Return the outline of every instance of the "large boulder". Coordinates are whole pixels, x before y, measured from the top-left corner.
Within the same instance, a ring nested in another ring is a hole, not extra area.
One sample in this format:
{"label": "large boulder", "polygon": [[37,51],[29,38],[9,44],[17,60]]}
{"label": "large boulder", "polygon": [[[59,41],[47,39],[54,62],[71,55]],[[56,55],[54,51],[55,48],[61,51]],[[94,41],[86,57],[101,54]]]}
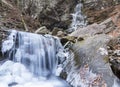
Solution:
{"label": "large boulder", "polygon": [[115,27],[117,26],[116,25],[112,19],[113,18],[107,18],[109,19],[102,21],[104,22],[98,23],[100,24],[95,23],[82,28],[79,28],[75,31],[70,34],[70,36],[83,37],[89,36],[93,36],[97,34],[103,34],[101,33],[107,34],[111,35],[109,34],[114,31],[115,29],[115,31],[119,29]]}
{"label": "large boulder", "polygon": [[[112,86],[114,83],[115,78],[116,78],[112,71],[108,62],[108,55],[107,48],[107,44],[110,40],[110,38],[109,36],[104,34],[99,34],[101,35],[97,35],[84,38],[84,40],[76,43],[72,48],[72,49],[74,53],[74,58],[72,55],[72,58],[68,60],[70,61],[67,66],[69,65],[70,66],[65,68],[67,69],[65,69],[68,73],[67,81],[75,87],[78,87],[82,85],[83,84],[84,84],[83,86],[87,85],[88,83],[91,84],[93,83],[94,85],[94,81],[95,80],[96,83],[97,81],[102,85],[96,86],[98,85],[94,86],[91,87],[95,87],[112,87]],[[99,78],[99,74],[101,80],[99,81],[95,78]],[[91,86],[90,84],[89,86],[85,86],[87,87]],[[92,82],[92,80],[89,79],[94,79]],[[71,68],[68,68],[70,67],[71,65]],[[88,67],[85,66],[87,65]],[[88,81],[87,83],[85,82]],[[95,74],[92,74],[93,73]],[[104,85],[106,86],[103,86]]]}

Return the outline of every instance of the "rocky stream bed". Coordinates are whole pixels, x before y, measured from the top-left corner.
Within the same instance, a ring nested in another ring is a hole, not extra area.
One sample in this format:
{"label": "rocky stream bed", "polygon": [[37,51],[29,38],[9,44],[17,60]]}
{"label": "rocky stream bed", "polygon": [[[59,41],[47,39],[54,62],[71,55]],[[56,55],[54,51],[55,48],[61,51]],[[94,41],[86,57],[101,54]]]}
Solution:
{"label": "rocky stream bed", "polygon": [[[2,49],[2,42],[5,41],[10,34],[8,31],[12,30],[16,30],[21,31],[30,32],[43,35],[48,34],[59,37],[60,40],[66,50],[69,50],[69,58],[64,58],[59,61],[63,64],[62,70],[59,77],[60,77],[65,80],[71,85],[74,87],[120,87],[120,1],[118,0],[1,0],[0,3],[0,49]],[[76,5],[80,3],[81,2],[82,6],[76,10],[81,12],[77,15],[78,19],[82,17],[84,17],[78,21],[82,23],[82,24],[78,25],[74,31],[74,27],[71,33],[71,25],[73,21],[73,16]],[[2,61],[4,60],[4,56],[1,51],[0,54],[0,60]],[[83,25],[84,22],[85,23],[84,27]]]}

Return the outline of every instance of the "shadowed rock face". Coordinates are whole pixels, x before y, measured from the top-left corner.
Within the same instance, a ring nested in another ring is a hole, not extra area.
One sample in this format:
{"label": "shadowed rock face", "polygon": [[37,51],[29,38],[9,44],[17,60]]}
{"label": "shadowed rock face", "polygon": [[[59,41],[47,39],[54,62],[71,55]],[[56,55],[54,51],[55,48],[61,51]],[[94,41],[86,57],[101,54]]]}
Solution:
{"label": "shadowed rock face", "polygon": [[[0,16],[7,18],[5,20],[4,18],[3,26],[10,28],[16,28],[23,29],[24,27],[22,23],[21,16],[22,14],[25,24],[26,22],[27,28],[28,26],[29,31],[36,31],[34,30],[42,26],[46,26],[47,28],[51,30],[55,27],[61,28],[63,29],[67,29],[71,22],[72,18],[71,13],[73,13],[75,7],[79,0],[16,0],[11,0],[13,1],[5,0],[13,7],[11,8],[7,5],[4,3],[3,2],[1,6],[0,4],[0,11],[1,15]],[[4,15],[5,12],[8,15]]]}
{"label": "shadowed rock face", "polygon": [[48,27],[46,28],[53,29],[55,27],[64,28],[62,29],[67,29],[69,25],[71,22],[70,18],[71,18],[70,14],[73,12],[74,8],[78,2],[78,0],[30,0],[32,1],[25,0],[21,0],[20,6],[21,5],[22,5],[24,6],[20,9],[24,9],[27,13],[35,18],[38,18],[42,26],[43,25]]}
{"label": "shadowed rock face", "polygon": [[115,37],[109,41],[108,46],[109,47],[108,50],[110,60],[111,68],[114,74],[120,79],[120,36],[118,37],[115,38]]}
{"label": "shadowed rock face", "polygon": [[53,29],[55,27],[66,29],[67,29],[71,22],[71,15],[70,15],[73,11],[73,10],[77,3],[77,0],[58,0],[54,8],[53,6],[52,8],[48,6],[44,7],[44,9],[40,12],[39,19],[42,25],[44,25],[48,27],[46,28]]}

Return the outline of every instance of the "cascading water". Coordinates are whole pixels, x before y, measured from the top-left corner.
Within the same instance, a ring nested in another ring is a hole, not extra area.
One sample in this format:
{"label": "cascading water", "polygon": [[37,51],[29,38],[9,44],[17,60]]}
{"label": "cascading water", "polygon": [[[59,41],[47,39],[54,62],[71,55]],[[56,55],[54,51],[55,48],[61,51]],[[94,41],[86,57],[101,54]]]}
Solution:
{"label": "cascading water", "polygon": [[72,19],[73,17],[72,22],[69,29],[70,31],[74,31],[78,29],[78,27],[82,27],[81,28],[86,26],[87,24],[86,19],[85,21],[86,16],[82,14],[84,13],[82,11],[83,5],[84,4],[80,3],[78,4],[77,4],[74,10],[74,13],[72,15]]}
{"label": "cascading water", "polygon": [[53,37],[49,35],[45,35],[45,36],[29,33],[24,32],[12,31],[7,40],[3,42],[2,47],[2,52],[4,55],[8,60],[9,61],[7,61],[1,65],[0,70],[0,87],[70,87],[66,82],[55,76],[57,67],[58,57],[59,57],[58,54],[59,53],[63,51],[63,48],[58,38],[53,38]]}

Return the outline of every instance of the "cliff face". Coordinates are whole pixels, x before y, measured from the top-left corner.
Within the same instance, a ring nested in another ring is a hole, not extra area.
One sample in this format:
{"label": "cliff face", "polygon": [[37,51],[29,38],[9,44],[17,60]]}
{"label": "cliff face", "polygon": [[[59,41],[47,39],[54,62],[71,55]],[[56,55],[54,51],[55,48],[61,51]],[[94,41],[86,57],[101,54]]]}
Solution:
{"label": "cliff face", "polygon": [[115,6],[119,5],[120,3],[120,1],[118,0],[83,0],[84,6],[83,10],[85,15],[87,16],[88,24],[97,23],[95,22],[99,23],[110,17],[112,12],[115,10]]}
{"label": "cliff face", "polygon": [[[10,14],[9,17],[11,19],[14,19],[12,18],[11,18],[11,14],[17,15],[16,16],[18,17],[15,19],[19,19],[20,22],[21,20],[18,16],[22,14],[24,19],[28,26],[29,27],[31,27],[31,24],[35,24],[33,25],[36,26],[32,28],[37,28],[41,26],[46,26],[47,28],[52,30],[55,27],[66,29],[67,29],[71,22],[71,15],[69,15],[73,12],[74,8],[78,2],[78,0],[16,0],[18,1],[14,0],[2,0],[1,4],[3,4],[0,7],[2,8],[1,11],[1,12],[5,11],[5,10],[10,12],[7,12]],[[5,7],[9,8],[4,10],[4,7]],[[33,22],[34,20],[34,23]]]}
{"label": "cliff face", "polygon": [[[34,31],[38,28],[42,26],[46,26],[47,28],[52,30],[55,26],[56,27],[64,29],[68,29],[68,25],[69,27],[72,21],[71,13],[75,12],[74,11],[75,6],[79,3],[83,3],[83,15],[84,13],[86,17],[87,16],[86,20],[88,21],[88,24],[104,22],[103,21],[106,19],[110,17],[114,14],[116,14],[117,13],[113,13],[116,8],[116,6],[119,6],[120,2],[119,0],[1,0],[0,3],[0,16],[4,17],[4,23],[3,21],[0,21],[1,23],[2,22],[3,26],[10,28],[17,28],[21,29],[24,28],[23,24],[20,22],[22,22],[21,13],[26,24],[29,30],[30,31]],[[1,24],[0,22],[0,26]]]}

